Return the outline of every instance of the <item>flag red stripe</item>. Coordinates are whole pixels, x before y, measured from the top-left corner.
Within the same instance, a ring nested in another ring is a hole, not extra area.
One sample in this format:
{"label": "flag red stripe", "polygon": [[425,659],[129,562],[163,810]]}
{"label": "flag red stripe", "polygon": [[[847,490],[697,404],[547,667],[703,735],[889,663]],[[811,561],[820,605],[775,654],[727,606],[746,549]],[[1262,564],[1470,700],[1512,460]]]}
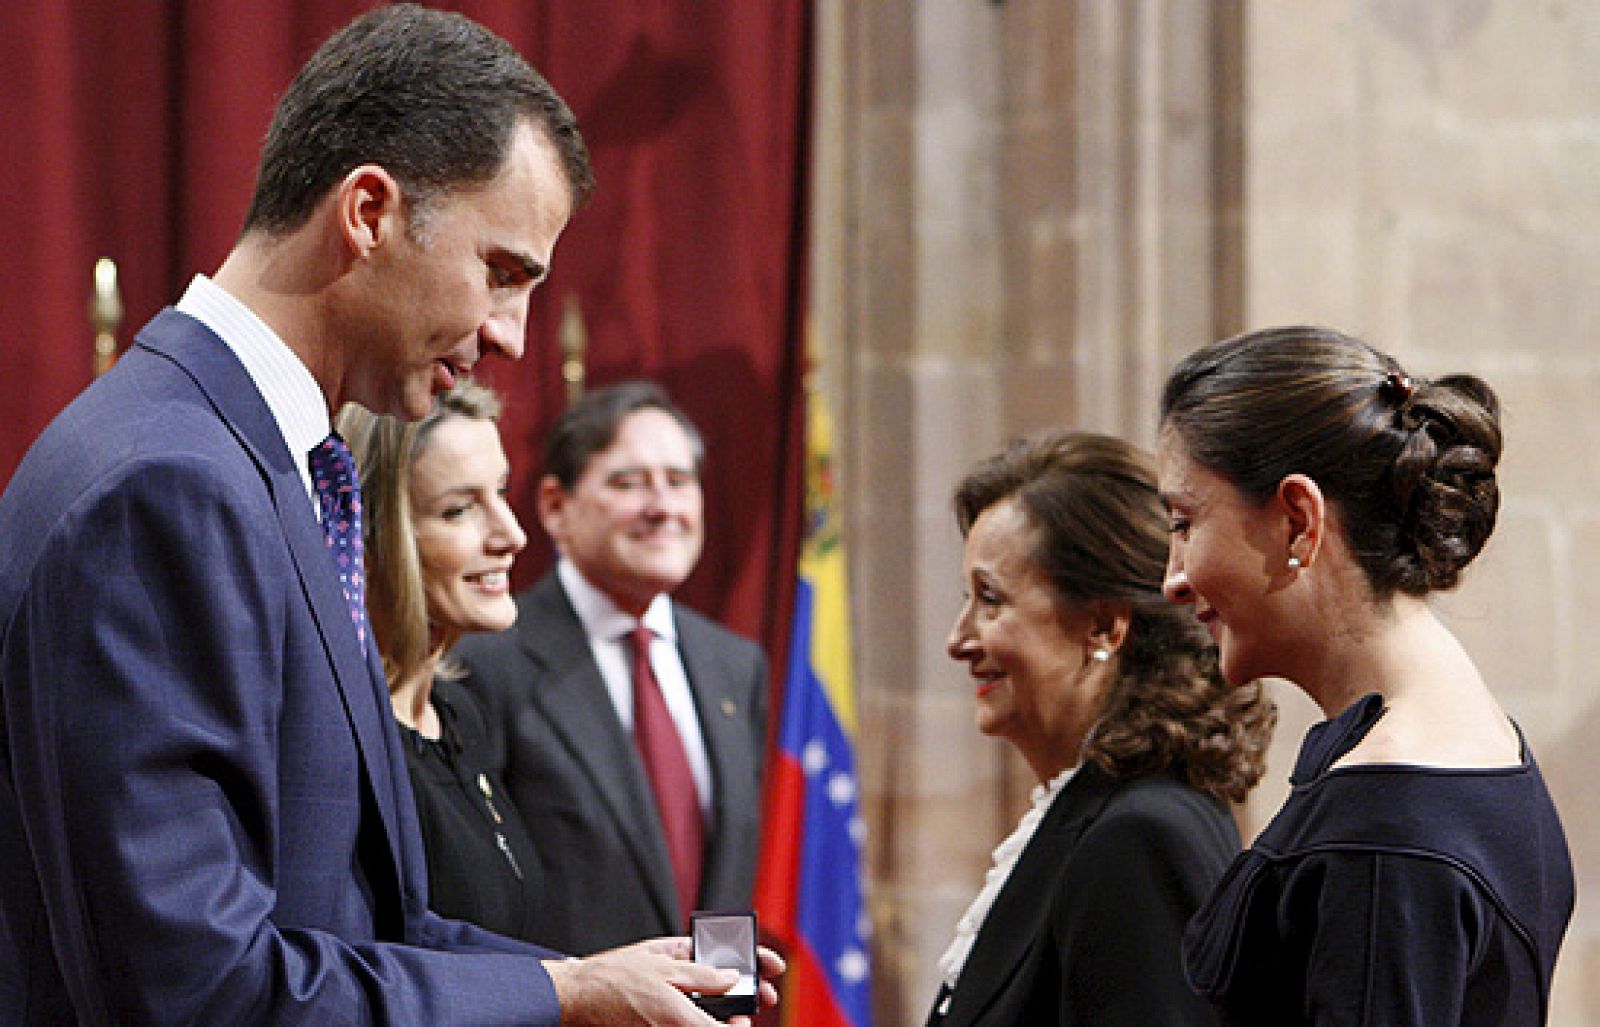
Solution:
{"label": "flag red stripe", "polygon": [[793,754],[779,750],[769,766],[769,794],[766,806],[761,860],[755,892],[755,905],[759,912],[762,927],[788,949],[799,944],[796,916],[806,781],[802,769]]}
{"label": "flag red stripe", "polygon": [[828,981],[809,946],[803,939],[797,939],[788,957],[789,966],[785,976],[780,1009],[784,1027],[852,1027],[851,1022],[837,1004]]}

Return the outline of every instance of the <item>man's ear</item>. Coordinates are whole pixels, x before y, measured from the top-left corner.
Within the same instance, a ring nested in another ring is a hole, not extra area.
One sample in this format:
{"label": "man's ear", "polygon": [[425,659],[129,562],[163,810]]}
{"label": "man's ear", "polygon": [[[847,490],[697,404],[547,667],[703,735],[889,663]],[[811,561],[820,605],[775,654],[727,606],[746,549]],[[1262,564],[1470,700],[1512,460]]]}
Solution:
{"label": "man's ear", "polygon": [[565,528],[566,508],[570,497],[556,476],[547,474],[540,480],[537,493],[537,514],[541,525],[547,534],[556,544],[559,550],[563,544],[566,532]]}
{"label": "man's ear", "polygon": [[1297,560],[1300,567],[1309,568],[1317,558],[1328,529],[1328,510],[1326,498],[1313,478],[1301,473],[1294,473],[1284,477],[1279,484],[1276,495],[1277,503],[1288,520],[1289,532],[1285,561],[1292,557]]}
{"label": "man's ear", "polygon": [[379,165],[365,164],[351,170],[340,183],[335,192],[334,203],[340,235],[352,256],[363,259],[395,235],[404,233],[406,226],[402,189],[397,180]]}

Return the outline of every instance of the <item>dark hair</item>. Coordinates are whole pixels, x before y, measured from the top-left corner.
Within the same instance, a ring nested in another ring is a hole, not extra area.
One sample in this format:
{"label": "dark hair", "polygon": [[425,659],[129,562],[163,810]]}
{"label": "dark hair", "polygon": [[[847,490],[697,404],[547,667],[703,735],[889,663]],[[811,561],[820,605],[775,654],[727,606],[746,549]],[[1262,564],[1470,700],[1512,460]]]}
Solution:
{"label": "dark hair", "polygon": [[1181,362],[1169,376],[1161,400],[1161,425],[1194,461],[1226,479],[1254,502],[1265,502],[1286,475],[1299,472],[1313,479],[1336,509],[1345,538],[1377,596],[1385,599],[1397,591],[1416,596],[1456,586],[1462,569],[1480,552],[1494,527],[1499,501],[1495,470],[1502,448],[1498,401],[1492,389],[1475,375],[1457,374],[1430,381],[1409,376],[1397,361],[1362,341],[1330,329],[1295,326],[1258,331],[1205,346]]}
{"label": "dark hair", "polygon": [[358,18],[323,44],[296,76],[278,106],[266,140],[245,229],[277,233],[299,228],[330,189],[355,167],[369,163],[383,167],[401,183],[411,203],[407,214],[413,221],[444,189],[487,182],[502,170],[516,126],[524,118],[541,128],[558,153],[575,210],[594,187],[587,150],[568,106],[507,42],[467,17],[407,3],[381,7]]}
{"label": "dark hair", "polygon": [[1061,609],[1081,609],[1097,602],[1128,603],[1133,616],[1096,724],[1083,742],[1083,756],[1117,779],[1158,772],[1177,773],[1196,788],[1225,800],[1241,801],[1261,776],[1277,710],[1256,681],[1234,689],[1220,675],[1215,646],[1189,608],[1173,606],[1161,594],[1167,556],[1166,522],[1150,457],[1122,439],[1089,433],[1054,431],[1017,441],[980,464],[958,484],[953,502],[963,536],[987,507],[1014,498],[1037,535],[1031,562],[1051,583]]}
{"label": "dark hair", "polygon": [[630,414],[645,409],[657,409],[671,416],[685,432],[692,448],[697,473],[703,464],[704,444],[699,431],[684,411],[675,405],[662,387],[652,382],[631,379],[585,393],[558,418],[548,434],[544,451],[543,474],[554,476],[565,490],[573,489],[592,458],[613,444],[622,421]]}

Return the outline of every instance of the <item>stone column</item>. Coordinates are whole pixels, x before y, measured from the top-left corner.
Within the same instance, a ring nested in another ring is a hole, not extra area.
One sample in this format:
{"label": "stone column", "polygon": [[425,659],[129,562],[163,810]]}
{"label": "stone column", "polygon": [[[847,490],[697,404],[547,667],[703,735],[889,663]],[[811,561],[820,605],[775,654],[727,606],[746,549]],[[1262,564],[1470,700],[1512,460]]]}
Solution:
{"label": "stone column", "polygon": [[1155,393],[1170,357],[1235,326],[1239,310],[1238,5],[1197,0],[874,0],[820,0],[813,313],[823,386],[840,421],[840,458],[854,577],[863,793],[869,828],[869,886],[878,939],[874,954],[879,1023],[919,1023],[936,989],[936,963],[957,918],[981,883],[991,850],[1016,822],[1034,781],[1007,745],[976,733],[968,676],[944,655],[944,640],[960,598],[960,540],[949,511],[949,493],[965,469],[1015,435],[1050,425],[1078,426],[1153,441]]}

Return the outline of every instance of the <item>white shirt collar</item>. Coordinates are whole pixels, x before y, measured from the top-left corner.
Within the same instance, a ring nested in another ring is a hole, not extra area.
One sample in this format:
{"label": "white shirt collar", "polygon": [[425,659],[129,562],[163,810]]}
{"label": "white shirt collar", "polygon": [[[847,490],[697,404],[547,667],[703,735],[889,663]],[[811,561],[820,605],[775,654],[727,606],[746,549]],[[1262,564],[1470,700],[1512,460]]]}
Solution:
{"label": "white shirt collar", "polygon": [[331,430],[326,398],[312,374],[294,351],[251,309],[205,275],[196,274],[175,309],[198,320],[220,338],[238,358],[263,397],[300,472],[304,486],[315,511],[315,493],[312,485],[308,457],[310,450],[324,440]]}
{"label": "white shirt collar", "polygon": [[[580,621],[608,697],[625,732],[633,732],[633,648],[627,637],[640,621],[618,608],[608,596],[587,580],[570,560],[560,559],[556,573]],[[645,611],[642,622],[656,634],[649,648],[650,659],[664,700],[682,741],[694,780],[702,814],[710,816],[713,787],[710,759],[699,720],[694,695],[678,646],[672,601],[666,593],[657,594]]]}
{"label": "white shirt collar", "polygon": [[658,593],[647,608],[642,618],[637,619],[618,608],[611,598],[585,578],[572,561],[563,557],[558,560],[557,573],[588,638],[612,641],[630,632],[640,623],[650,628],[657,637],[676,643],[676,627],[669,594]]}

